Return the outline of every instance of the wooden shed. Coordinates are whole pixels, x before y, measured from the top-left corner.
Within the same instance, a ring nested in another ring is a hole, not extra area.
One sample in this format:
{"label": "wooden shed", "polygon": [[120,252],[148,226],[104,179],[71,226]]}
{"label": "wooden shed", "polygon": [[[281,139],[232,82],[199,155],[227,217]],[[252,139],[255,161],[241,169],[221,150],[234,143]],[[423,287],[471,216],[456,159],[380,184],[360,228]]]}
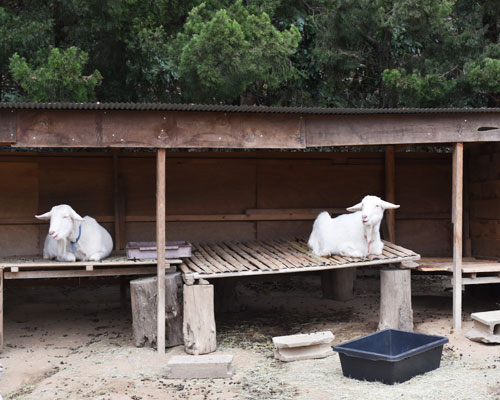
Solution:
{"label": "wooden shed", "polygon": [[[454,289],[453,326],[461,327],[461,296],[463,284],[500,283],[500,191],[500,114],[500,109],[331,109],[155,104],[0,103],[0,293],[5,280],[109,275],[164,274],[166,266],[160,247],[158,265],[129,265],[109,259],[106,265],[75,264],[71,266],[24,262],[34,255],[41,255],[47,225],[33,217],[56,204],[68,203],[82,215],[92,215],[112,233],[117,251],[131,241],[187,240],[195,244],[199,257],[181,265],[183,272],[196,278],[304,271],[299,259],[305,247],[299,239],[293,244],[282,239],[308,237],[315,215],[323,209],[338,214],[370,193],[402,205],[395,213],[387,213],[383,234],[389,242],[386,257],[371,264],[391,263],[422,256],[418,269],[450,272]],[[365,265],[358,260],[315,260],[309,255],[314,271]],[[164,294],[159,278],[159,315]],[[284,256],[297,251],[297,264]],[[207,270],[201,261],[211,261],[214,270]],[[161,352],[162,333],[159,326],[158,347]],[[253,254],[253,264],[246,259]]]}

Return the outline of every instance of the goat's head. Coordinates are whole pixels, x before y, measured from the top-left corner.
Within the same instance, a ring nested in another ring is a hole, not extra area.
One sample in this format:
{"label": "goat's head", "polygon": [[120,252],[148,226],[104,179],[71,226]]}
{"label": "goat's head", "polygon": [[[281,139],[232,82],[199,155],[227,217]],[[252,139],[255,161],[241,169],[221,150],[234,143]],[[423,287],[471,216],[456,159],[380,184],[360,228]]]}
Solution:
{"label": "goat's head", "polygon": [[50,220],[49,235],[56,240],[61,240],[66,239],[71,232],[76,221],[81,221],[85,220],[68,205],[56,205],[48,212],[41,215],[35,215],[36,218],[43,220]]}
{"label": "goat's head", "polygon": [[361,218],[364,225],[369,225],[373,226],[379,223],[383,219],[384,210],[389,209],[395,209],[401,207],[399,206],[383,200],[376,196],[370,195],[366,195],[361,202],[351,207],[346,209],[351,212],[361,211]]}

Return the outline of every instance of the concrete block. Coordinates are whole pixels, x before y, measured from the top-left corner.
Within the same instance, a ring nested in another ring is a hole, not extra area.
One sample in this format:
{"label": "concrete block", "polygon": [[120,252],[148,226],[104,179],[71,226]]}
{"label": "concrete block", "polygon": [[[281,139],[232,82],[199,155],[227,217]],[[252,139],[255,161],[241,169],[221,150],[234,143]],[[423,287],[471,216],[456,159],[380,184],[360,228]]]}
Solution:
{"label": "concrete block", "polygon": [[302,334],[283,336],[272,338],[276,348],[274,352],[274,355],[276,359],[287,362],[309,359],[325,358],[333,354],[331,346],[335,336],[329,331],[325,331],[323,332],[319,332],[307,334]]}
{"label": "concrete block", "polygon": [[304,334],[300,334],[284,336],[274,337],[273,342],[276,348],[283,348],[302,347],[306,346],[322,344],[326,344],[330,345],[334,341],[334,336],[331,331],[322,331],[324,332],[319,332]]}
{"label": "concrete block", "polygon": [[496,310],[494,311],[480,312],[471,314],[474,324],[473,328],[466,333],[466,337],[471,340],[486,343],[500,343],[500,310]]}
{"label": "concrete block", "polygon": [[209,354],[207,355],[176,355],[171,357],[167,364],[167,377],[171,379],[200,378],[228,378],[232,376],[234,372],[232,366],[233,356],[228,354]]}
{"label": "concrete block", "polygon": [[316,345],[300,347],[286,348],[279,348],[274,351],[274,355],[276,359],[286,362],[295,361],[310,359],[315,359],[328,357],[334,353],[332,347],[329,345],[324,344],[320,345]]}

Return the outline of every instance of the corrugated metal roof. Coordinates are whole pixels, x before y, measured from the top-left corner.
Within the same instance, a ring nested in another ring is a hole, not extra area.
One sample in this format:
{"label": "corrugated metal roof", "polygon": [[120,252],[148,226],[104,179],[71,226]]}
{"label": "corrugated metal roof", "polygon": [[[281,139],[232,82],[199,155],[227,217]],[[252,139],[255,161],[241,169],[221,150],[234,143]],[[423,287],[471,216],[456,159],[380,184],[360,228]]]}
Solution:
{"label": "corrugated metal roof", "polygon": [[242,113],[262,113],[285,114],[305,114],[328,115],[376,114],[401,114],[440,113],[489,113],[500,112],[500,108],[331,108],[309,107],[283,107],[249,106],[216,105],[202,104],[178,104],[156,103],[72,103],[68,102],[54,103],[28,103],[30,102],[18,103],[0,102],[0,109],[35,109],[58,110],[119,110],[142,111],[176,111],[199,112],[219,112]]}

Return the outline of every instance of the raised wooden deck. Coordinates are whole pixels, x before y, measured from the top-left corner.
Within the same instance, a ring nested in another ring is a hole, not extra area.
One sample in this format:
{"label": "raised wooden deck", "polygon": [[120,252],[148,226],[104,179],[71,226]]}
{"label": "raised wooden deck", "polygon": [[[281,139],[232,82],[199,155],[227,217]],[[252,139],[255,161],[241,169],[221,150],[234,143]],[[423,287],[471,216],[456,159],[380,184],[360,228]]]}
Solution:
{"label": "raised wooden deck", "polygon": [[[33,279],[56,278],[90,277],[107,276],[148,275],[155,275],[157,271],[156,259],[151,259],[131,260],[127,259],[124,253],[116,253],[103,260],[99,261],[88,261],[66,262],[51,260],[46,260],[39,256],[25,256],[0,259],[0,268],[3,272],[3,279]],[[179,259],[167,259],[167,271],[175,271],[175,265],[183,262]]]}
{"label": "raised wooden deck", "polygon": [[185,276],[192,279],[209,278],[218,278],[236,276],[245,276],[313,271],[408,262],[420,259],[419,255],[412,251],[385,241],[383,254],[379,256],[371,256],[367,258],[354,258],[337,256],[319,257],[312,254],[305,241],[300,239],[291,240],[273,240],[249,242],[221,242],[213,244],[197,244],[193,245],[192,257],[185,259],[180,268]]}
{"label": "raised wooden deck", "polygon": [[[500,283],[500,261],[496,260],[488,260],[469,257],[462,259],[462,285],[475,284]],[[453,258],[422,258],[412,269],[423,272],[432,273],[453,274]]]}

